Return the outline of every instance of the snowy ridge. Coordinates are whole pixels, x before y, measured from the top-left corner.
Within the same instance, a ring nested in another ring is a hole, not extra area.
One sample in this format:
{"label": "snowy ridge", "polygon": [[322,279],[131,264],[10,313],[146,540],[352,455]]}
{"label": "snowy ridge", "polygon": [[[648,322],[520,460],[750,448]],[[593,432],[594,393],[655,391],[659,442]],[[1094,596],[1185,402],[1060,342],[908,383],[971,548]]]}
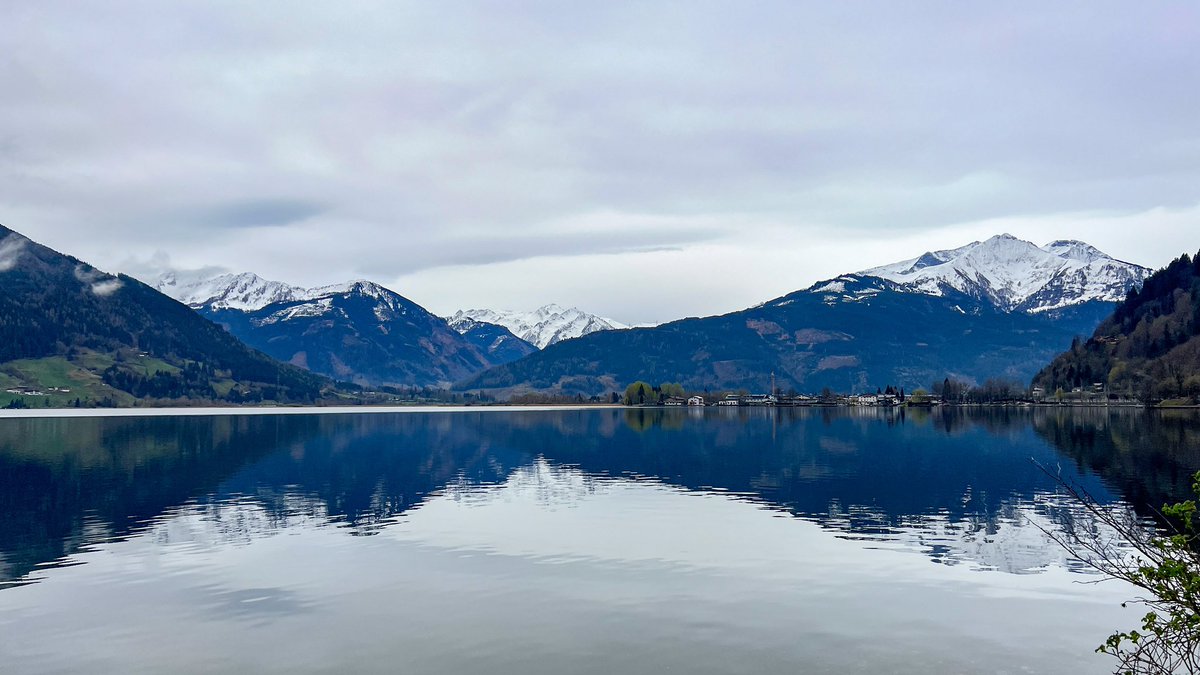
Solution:
{"label": "snowy ridge", "polygon": [[928,252],[916,258],[859,272],[856,276],[875,277],[896,283],[902,291],[939,296],[955,291],[990,302],[1003,311],[1043,312],[1093,301],[1116,302],[1122,300],[1129,289],[1141,284],[1152,270],[1118,260],[1083,242],[1068,240],[1055,241],[1041,247],[1007,234],[1001,234],[980,242],[975,242],[956,249]]}
{"label": "snowy ridge", "polygon": [[382,301],[394,307],[398,294],[376,283],[365,280],[353,280],[351,281],[318,287],[302,291],[304,297],[299,299],[314,299],[336,295],[342,295],[355,293]]}
{"label": "snowy ridge", "polygon": [[489,322],[481,321],[465,316],[460,312],[452,317],[446,318],[447,323],[456,331],[460,334],[466,334],[478,328],[490,325],[500,326]]}
{"label": "snowy ridge", "polygon": [[233,309],[245,311],[252,311],[274,303],[306,299],[308,290],[275,281],[266,280],[252,273],[222,274],[214,277],[190,276],[185,273],[168,272],[159,277],[154,287],[159,291],[194,308],[208,306],[214,309]]}
{"label": "snowy ridge", "polygon": [[[206,278],[181,279],[179,273],[169,272],[160,277],[155,286],[157,290],[194,308],[207,307],[214,310],[231,309],[250,312],[280,302],[316,301],[336,295],[357,294],[379,300],[386,309],[403,315],[407,303],[401,296],[378,284],[363,279],[308,289],[265,279],[253,273],[227,274]],[[322,313],[320,309],[328,310],[330,304],[317,302],[307,309],[293,308],[289,316],[316,315]]]}
{"label": "snowy ridge", "polygon": [[459,311],[446,320],[459,331],[458,325],[466,326],[464,319],[499,325],[509,329],[513,334],[543,349],[552,344],[603,330],[625,329],[630,327],[617,321],[584,312],[576,308],[563,308],[555,304],[549,304],[530,312],[504,310],[471,309]]}

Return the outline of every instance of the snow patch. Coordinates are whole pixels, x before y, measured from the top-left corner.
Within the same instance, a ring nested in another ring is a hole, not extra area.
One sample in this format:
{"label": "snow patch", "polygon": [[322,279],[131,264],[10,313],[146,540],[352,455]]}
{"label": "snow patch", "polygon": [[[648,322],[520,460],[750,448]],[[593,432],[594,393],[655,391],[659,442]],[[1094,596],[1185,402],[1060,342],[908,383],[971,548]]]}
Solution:
{"label": "snow patch", "polygon": [[323,316],[332,310],[332,297],[326,297],[312,301],[290,306],[272,313],[266,317],[254,321],[255,325],[260,326],[268,325],[297,318],[307,318]]}
{"label": "snow patch", "polygon": [[845,292],[845,283],[841,281],[831,281],[819,287],[813,288],[811,292],[818,293],[841,293]]}

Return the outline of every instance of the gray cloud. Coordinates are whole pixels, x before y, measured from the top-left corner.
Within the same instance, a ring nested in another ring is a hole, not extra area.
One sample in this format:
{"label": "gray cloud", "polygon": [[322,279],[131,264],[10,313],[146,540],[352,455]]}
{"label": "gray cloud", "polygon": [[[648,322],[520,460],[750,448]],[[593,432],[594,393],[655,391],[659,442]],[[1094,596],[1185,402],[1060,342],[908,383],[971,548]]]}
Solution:
{"label": "gray cloud", "polygon": [[199,206],[174,214],[171,219],[177,222],[190,222],[199,226],[240,228],[262,226],[280,226],[312,218],[320,215],[327,209],[324,205],[301,199],[276,198],[239,200],[223,204]]}
{"label": "gray cloud", "polygon": [[[289,4],[111,2],[81,10],[77,3],[25,3],[0,9],[11,42],[0,60],[0,206],[14,228],[108,268],[165,249],[184,267],[247,268],[307,284],[359,273],[397,278],[452,266],[483,273],[483,265],[608,252],[634,258],[649,251],[744,251],[743,231],[783,226],[806,241],[843,239],[844,270],[882,261],[859,261],[860,240],[946,231],[946,248],[984,221],[1080,213],[1133,214],[1196,207],[1200,168],[1200,13],[1192,5],[881,3],[604,3],[590,8],[540,2],[514,7],[474,2]],[[1163,249],[1115,231],[1096,233],[1125,248],[1114,253],[1154,266]],[[609,260],[579,271],[578,289],[626,263]],[[753,259],[753,255],[678,257],[685,274],[702,260]],[[643,292],[627,302],[663,302],[666,297]],[[820,267],[800,249],[795,265]],[[1194,248],[1181,231],[1171,249]],[[440,284],[435,292],[464,295],[467,291]],[[516,297],[506,305],[536,304]]]}

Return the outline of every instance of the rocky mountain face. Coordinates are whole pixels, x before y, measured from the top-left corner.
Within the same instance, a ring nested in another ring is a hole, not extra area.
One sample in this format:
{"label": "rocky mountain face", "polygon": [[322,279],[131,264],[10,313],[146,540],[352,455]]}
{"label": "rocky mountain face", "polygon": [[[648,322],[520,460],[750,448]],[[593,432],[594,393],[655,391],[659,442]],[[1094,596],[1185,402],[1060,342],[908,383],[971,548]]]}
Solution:
{"label": "rocky mountain face", "polygon": [[591,395],[619,390],[631,381],[680,382],[690,388],[767,390],[773,372],[780,386],[814,393],[827,386],[838,391],[871,391],[889,384],[915,389],[949,377],[980,383],[993,377],[1027,382],[1050,357],[1070,344],[1074,336],[1090,334],[1121,297],[1144,280],[1149,270],[1110,257],[1081,242],[1056,241],[1042,248],[1004,234],[952,250],[931,252],[912,259],[821,282],[750,309],[721,316],[677,321],[653,328],[600,332],[546,347],[542,352],[464,381],[464,387],[516,391],[532,389]]}
{"label": "rocky mountain face", "polygon": [[448,319],[452,322],[467,319],[504,326],[517,336],[541,349],[559,342],[606,330],[627,329],[627,325],[574,308],[564,308],[555,304],[548,304],[530,312],[503,310],[475,309],[461,310]]}
{"label": "rocky mountain face", "polygon": [[285,365],[249,348],[217,326],[181,304],[131,277],[107,274],[79,260],[40,245],[0,225],[0,345],[0,382],[4,399],[29,404],[67,405],[78,399],[81,405],[122,405],[141,399],[164,401],[188,400],[312,402],[329,382],[310,373]]}

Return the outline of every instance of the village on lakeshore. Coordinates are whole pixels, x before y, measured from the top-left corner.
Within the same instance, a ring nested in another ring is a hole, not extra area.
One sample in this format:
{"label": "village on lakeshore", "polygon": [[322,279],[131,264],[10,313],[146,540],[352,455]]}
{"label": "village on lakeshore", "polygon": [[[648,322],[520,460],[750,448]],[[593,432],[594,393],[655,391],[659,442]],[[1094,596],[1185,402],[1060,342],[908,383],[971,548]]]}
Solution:
{"label": "village on lakeshore", "polygon": [[[1146,403],[1127,392],[1121,393],[1109,391],[1105,384],[1099,382],[1067,391],[1060,389],[1048,393],[1042,386],[1023,387],[1013,382],[990,381],[981,386],[974,386],[948,378],[928,389],[920,388],[908,392],[902,387],[877,388],[873,393],[837,393],[827,388],[818,394],[804,394],[791,389],[781,393],[772,379],[770,393],[730,392],[689,392],[677,383],[666,383],[656,386],[638,381],[629,386],[620,401],[623,405],[638,407],[799,407],[838,406],[890,408],[903,406],[912,407],[929,407],[947,405],[986,405],[1031,406],[1035,405],[1142,406]],[[614,404],[618,397],[613,394]]]}

